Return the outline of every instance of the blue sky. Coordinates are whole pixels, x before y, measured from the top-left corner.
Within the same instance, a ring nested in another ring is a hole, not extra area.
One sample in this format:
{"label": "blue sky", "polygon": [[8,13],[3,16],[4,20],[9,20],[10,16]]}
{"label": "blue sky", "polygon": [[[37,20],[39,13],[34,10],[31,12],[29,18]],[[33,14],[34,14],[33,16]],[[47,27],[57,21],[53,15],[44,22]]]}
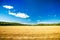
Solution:
{"label": "blue sky", "polygon": [[13,22],[18,22],[24,24],[24,23],[27,24],[32,24],[45,23],[51,23],[60,22],[60,1],[58,0],[0,0],[0,21]]}

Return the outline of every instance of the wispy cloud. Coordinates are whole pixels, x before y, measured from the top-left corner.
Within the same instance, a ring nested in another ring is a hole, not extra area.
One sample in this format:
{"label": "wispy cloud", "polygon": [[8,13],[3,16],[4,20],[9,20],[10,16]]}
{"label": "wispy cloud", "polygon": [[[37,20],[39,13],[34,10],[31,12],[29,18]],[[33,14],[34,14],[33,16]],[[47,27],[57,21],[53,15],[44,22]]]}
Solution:
{"label": "wispy cloud", "polygon": [[37,24],[52,24],[54,22],[50,22],[46,21],[48,22],[44,21],[37,21]]}
{"label": "wispy cloud", "polygon": [[13,6],[5,5],[3,5],[4,8],[9,9],[13,9]]}
{"label": "wispy cloud", "polygon": [[9,15],[15,15],[17,14],[9,11]]}
{"label": "wispy cloud", "polygon": [[29,18],[29,15],[28,15],[24,13],[19,12],[17,13],[13,13],[9,11],[9,15],[11,15],[22,18]]}
{"label": "wispy cloud", "polygon": [[54,22],[47,22],[43,21],[45,22],[40,22],[37,24],[52,24]]}
{"label": "wispy cloud", "polygon": [[37,20],[37,24],[48,24],[59,23],[60,21],[58,20],[51,20],[41,21]]}
{"label": "wispy cloud", "polygon": [[37,24],[38,24],[42,21],[39,20],[37,20]]}

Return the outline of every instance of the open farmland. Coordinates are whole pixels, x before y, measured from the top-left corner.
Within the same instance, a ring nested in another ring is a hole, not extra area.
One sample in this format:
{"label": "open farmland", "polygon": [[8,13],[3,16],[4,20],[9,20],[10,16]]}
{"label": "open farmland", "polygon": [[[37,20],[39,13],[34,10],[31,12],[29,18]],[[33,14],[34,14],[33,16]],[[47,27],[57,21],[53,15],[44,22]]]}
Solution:
{"label": "open farmland", "polygon": [[0,40],[60,40],[60,26],[0,26]]}

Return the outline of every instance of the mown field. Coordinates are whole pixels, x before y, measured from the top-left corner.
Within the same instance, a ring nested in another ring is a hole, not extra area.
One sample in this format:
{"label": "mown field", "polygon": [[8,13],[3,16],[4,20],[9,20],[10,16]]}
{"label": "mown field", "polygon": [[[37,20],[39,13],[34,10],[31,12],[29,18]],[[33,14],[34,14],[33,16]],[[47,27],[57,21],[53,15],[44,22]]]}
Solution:
{"label": "mown field", "polygon": [[60,26],[0,26],[0,40],[60,40]]}

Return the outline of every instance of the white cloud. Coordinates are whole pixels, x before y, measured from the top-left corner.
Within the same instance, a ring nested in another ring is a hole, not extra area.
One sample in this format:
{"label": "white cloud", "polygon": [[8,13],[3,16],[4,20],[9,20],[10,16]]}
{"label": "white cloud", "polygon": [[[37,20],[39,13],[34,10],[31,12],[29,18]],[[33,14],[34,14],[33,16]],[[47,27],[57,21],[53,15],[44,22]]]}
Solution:
{"label": "white cloud", "polygon": [[15,16],[17,17],[26,18],[30,17],[26,14],[24,13],[19,13],[21,12],[17,13]]}
{"label": "white cloud", "polygon": [[20,13],[13,13],[9,11],[9,14],[17,17],[24,18],[29,18],[29,16],[27,14],[19,12]]}
{"label": "white cloud", "polygon": [[4,8],[9,9],[13,9],[13,6],[5,5],[3,5]]}

